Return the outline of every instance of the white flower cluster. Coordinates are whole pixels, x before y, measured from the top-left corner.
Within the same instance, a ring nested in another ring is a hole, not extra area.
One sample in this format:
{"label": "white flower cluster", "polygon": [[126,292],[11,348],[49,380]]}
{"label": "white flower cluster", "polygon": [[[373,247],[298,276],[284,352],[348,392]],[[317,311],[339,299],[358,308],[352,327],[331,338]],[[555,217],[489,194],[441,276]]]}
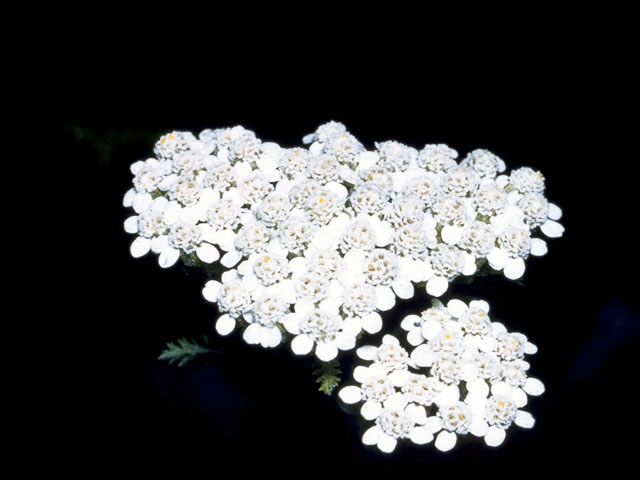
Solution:
{"label": "white flower cluster", "polygon": [[[210,264],[221,258],[219,249],[227,253],[222,263],[230,263],[235,254],[234,240],[239,227],[252,220],[267,195],[273,191],[273,183],[281,177],[273,159],[279,155],[280,147],[272,143],[263,143],[250,131],[239,126],[233,128],[203,131],[197,138],[189,132],[172,132],[161,137],[153,149],[156,157],[133,163],[130,168],[134,176],[133,187],[125,194],[123,205],[132,208],[135,214],[124,221],[125,232],[137,235],[131,246],[131,256],[140,257],[151,251],[159,256],[159,263],[164,269],[174,265],[182,255],[196,255],[200,261]],[[278,214],[265,207],[261,214],[268,218]]]}
{"label": "white flower cluster", "polygon": [[468,305],[459,300],[451,300],[446,306],[434,298],[432,307],[418,315],[409,315],[402,322],[401,327],[408,332],[407,338],[410,344],[416,346],[411,353],[404,349],[397,338],[386,334],[380,347],[364,346],[356,350],[359,357],[370,362],[369,366],[357,366],[352,374],[360,386],[346,386],[339,391],[339,397],[347,404],[362,402],[361,416],[376,423],[364,432],[362,440],[365,445],[377,445],[382,452],[392,452],[401,438],[417,444],[426,444],[435,439],[436,449],[447,451],[454,447],[459,435],[471,435],[484,438],[487,445],[496,447],[504,441],[507,430],[514,424],[523,428],[533,428],[534,420],[530,413],[522,410],[528,403],[528,395],[536,396],[544,393],[544,385],[538,380],[528,376],[529,365],[524,359],[525,354],[533,354],[538,350],[523,334],[507,332],[503,324],[490,321],[489,306],[485,301],[471,301]]}
{"label": "white flower cluster", "polygon": [[260,141],[254,133],[241,127],[202,131],[197,138],[188,132],[172,132],[162,137],[154,147],[156,157],[132,164],[133,188],[126,193],[123,204],[136,212],[125,221],[125,231],[137,235],[131,246],[132,256],[139,257],[150,251],[158,254],[161,267],[172,267],[180,257],[209,264],[218,261],[226,270],[220,281],[211,280],[202,291],[206,299],[217,304],[222,314],[215,327],[221,335],[229,334],[238,323],[246,327],[243,336],[246,342],[272,348],[280,344],[286,331],[293,337],[291,345],[295,354],[315,353],[322,361],[334,359],[340,350],[352,349],[360,332],[378,333],[383,325],[379,312],[392,309],[397,298],[412,298],[415,284],[424,285],[431,296],[441,296],[458,275],[473,275],[484,261],[512,280],[522,276],[528,255],[543,255],[547,249],[545,240],[531,237],[539,231],[551,237],[562,235],[561,210],[543,197],[544,179],[540,173],[524,167],[506,175],[504,161],[486,150],[474,150],[457,164],[458,153],[445,145],[426,145],[420,151],[395,141],[378,142],[370,152],[340,123],[330,121],[303,139],[310,147],[283,148],[274,143]]}

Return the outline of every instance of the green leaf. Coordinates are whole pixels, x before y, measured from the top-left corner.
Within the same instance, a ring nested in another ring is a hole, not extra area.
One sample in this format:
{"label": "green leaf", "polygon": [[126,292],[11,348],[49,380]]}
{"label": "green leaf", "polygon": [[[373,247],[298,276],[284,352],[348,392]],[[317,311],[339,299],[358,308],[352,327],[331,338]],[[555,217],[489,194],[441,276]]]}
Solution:
{"label": "green leaf", "polygon": [[327,395],[331,395],[334,389],[340,384],[341,380],[340,373],[341,375],[339,360],[335,359],[325,363],[316,363],[317,368],[313,369],[313,375],[317,376],[316,383],[320,383],[319,390]]}
{"label": "green leaf", "polygon": [[[167,360],[171,364],[178,361],[178,366],[180,367],[193,360],[198,356],[210,353],[214,353],[215,351],[205,346],[202,346],[194,340],[185,338],[180,338],[176,343],[172,342],[167,342],[166,347],[158,357],[159,360]],[[206,334],[203,338],[203,342],[206,346],[209,340]]]}

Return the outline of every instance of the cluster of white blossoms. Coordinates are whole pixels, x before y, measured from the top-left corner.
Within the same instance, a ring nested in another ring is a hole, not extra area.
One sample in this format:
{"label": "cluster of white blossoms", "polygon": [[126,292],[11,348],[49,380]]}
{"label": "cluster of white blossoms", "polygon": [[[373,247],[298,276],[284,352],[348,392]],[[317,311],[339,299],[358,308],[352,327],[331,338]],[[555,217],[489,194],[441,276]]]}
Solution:
{"label": "cluster of white blossoms", "polygon": [[[153,252],[164,269],[180,260],[222,274],[204,284],[203,295],[220,313],[214,328],[223,336],[241,328],[244,341],[270,349],[289,341],[294,355],[313,355],[323,362],[332,362],[341,351],[354,349],[362,333],[375,334],[383,329],[381,312],[392,310],[397,298],[411,299],[417,286],[433,297],[441,297],[457,277],[495,271],[514,281],[524,275],[526,259],[547,253],[546,238],[562,236],[561,209],[544,197],[545,179],[541,173],[525,166],[505,174],[505,162],[485,149],[474,150],[458,161],[458,152],[443,144],[428,144],[419,150],[396,141],[376,142],[370,151],[340,123],[328,122],[303,139],[304,146],[289,148],[262,141],[242,126],[202,131],[197,137],[190,132],[173,132],[160,137],[154,148],[155,157],[132,164],[133,184],[122,203],[134,212],[124,223],[125,231],[136,236],[129,249],[135,258]],[[420,445],[433,441],[442,452],[453,448],[459,435],[482,436],[488,446],[500,446],[512,424],[531,429],[535,420],[524,408],[530,395],[541,395],[544,385],[528,375],[529,365],[523,358],[537,349],[523,334],[509,333],[501,323],[491,322],[487,302],[451,300],[445,305],[436,298],[422,315],[409,315],[400,323],[413,350],[404,349],[397,338],[386,334],[380,346],[360,346],[356,354],[370,364],[356,367],[353,376],[360,386],[346,386],[339,391],[340,398],[349,405],[362,401],[361,416],[375,423],[364,433],[363,443],[391,453],[401,438]]]}
{"label": "cluster of white blossoms", "polygon": [[155,157],[132,164],[133,186],[125,195],[124,204],[135,212],[123,223],[126,231],[137,236],[131,245],[131,254],[136,258],[153,251],[164,268],[174,265],[181,257],[192,264],[217,262],[226,270],[220,281],[210,280],[203,289],[204,298],[215,303],[222,314],[215,327],[224,336],[242,324],[246,342],[274,348],[289,336],[294,354],[313,353],[324,362],[335,358],[340,350],[352,349],[360,332],[377,333],[383,325],[379,312],[392,309],[398,296],[404,300],[413,297],[415,285],[424,286],[429,295],[440,297],[457,276],[473,276],[484,263],[512,280],[523,276],[527,256],[546,254],[546,242],[535,235],[561,236],[564,228],[557,222],[562,211],[544,198],[544,178],[541,173],[524,167],[505,175],[505,162],[486,150],[474,150],[457,163],[458,152],[442,144],[428,145],[419,150],[395,141],[377,142],[373,150],[367,150],[341,123],[327,122],[302,140],[308,147],[283,148],[273,142],[263,142],[243,126],[203,131],[197,136],[187,132],[173,132],[161,137],[154,147]]}
{"label": "cluster of white blossoms", "polygon": [[407,341],[415,347],[410,353],[402,347],[396,337],[387,334],[379,347],[361,346],[357,351],[358,357],[371,363],[367,366],[357,366],[352,374],[359,386],[346,386],[339,391],[339,397],[347,404],[362,402],[360,413],[367,420],[375,422],[364,434],[362,440],[365,445],[376,445],[384,452],[392,452],[401,438],[421,445],[434,441],[437,450],[448,451],[454,447],[458,436],[470,434],[477,437],[483,437],[487,445],[496,447],[504,441],[507,430],[514,424],[523,428],[533,428],[534,418],[523,409],[528,404],[528,395],[535,396],[544,393],[544,386],[539,380],[528,376],[529,364],[524,360],[525,354],[533,354],[538,350],[523,334],[507,332],[503,324],[490,321],[489,306],[485,301],[471,301],[468,305],[459,300],[450,300],[446,306],[434,298],[432,307],[418,315],[410,315],[403,319],[401,327],[408,332]]}

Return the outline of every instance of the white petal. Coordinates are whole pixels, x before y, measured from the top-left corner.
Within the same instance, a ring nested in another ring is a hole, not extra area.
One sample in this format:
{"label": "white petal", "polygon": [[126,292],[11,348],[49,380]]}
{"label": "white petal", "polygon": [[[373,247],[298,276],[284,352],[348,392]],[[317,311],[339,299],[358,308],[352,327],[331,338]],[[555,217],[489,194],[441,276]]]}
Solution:
{"label": "white petal", "polygon": [[341,350],[350,350],[355,347],[356,339],[355,335],[352,335],[343,331],[336,334],[335,343],[336,347]]}
{"label": "white petal", "polygon": [[530,342],[526,342],[524,348],[524,352],[527,354],[531,355],[537,353],[538,349],[536,345]]}
{"label": "white petal", "polygon": [[474,300],[469,303],[470,308],[477,308],[487,313],[489,312],[490,308],[489,304],[486,301],[482,300]]}
{"label": "white petal", "polygon": [[152,197],[149,193],[139,193],[134,196],[133,202],[133,207],[135,212],[139,214],[145,211],[150,207],[153,200]]}
{"label": "white petal", "polygon": [[302,275],[308,271],[307,266],[307,260],[303,257],[296,257],[291,259],[289,263],[289,268],[294,276]]}
{"label": "white petal", "polygon": [[430,340],[432,339],[442,331],[442,326],[438,320],[429,319],[423,323],[421,330],[421,334],[425,339]]}
{"label": "white petal", "polygon": [[532,415],[528,412],[520,410],[517,413],[515,420],[515,424],[523,428],[531,428],[535,425],[535,420]]}
{"label": "white petal", "polygon": [[549,211],[548,215],[551,220],[559,220],[562,216],[562,212],[561,208],[556,205],[552,203],[549,203]]}
{"label": "white petal", "polygon": [[282,339],[282,334],[279,328],[277,327],[273,327],[266,330],[268,330],[268,342],[267,346],[271,348],[275,348],[276,347],[281,343]]}
{"label": "white petal", "polygon": [[506,435],[505,430],[499,428],[495,426],[490,426],[485,436],[485,441],[487,445],[492,447],[496,447],[503,443]]}
{"label": "white petal", "polygon": [[380,450],[385,453],[391,453],[395,448],[397,444],[396,438],[390,436],[384,433],[383,432],[378,441],[377,445]]}
{"label": "white petal", "polygon": [[448,405],[457,402],[460,398],[460,394],[459,387],[455,385],[450,385],[443,388],[439,394],[437,395],[436,402],[439,405]]}
{"label": "white petal", "polygon": [[182,208],[178,202],[172,200],[168,205],[164,214],[164,220],[165,224],[170,225],[176,222],[180,216]]}
{"label": "white petal", "polygon": [[132,234],[134,234],[138,232],[138,216],[132,216],[128,218],[127,218],[124,223],[124,228],[125,232]]}
{"label": "white petal", "polygon": [[464,231],[462,227],[449,225],[445,225],[442,229],[441,234],[442,240],[446,243],[450,245],[455,245],[461,238]]}
{"label": "white petal", "polygon": [[516,258],[512,258],[508,259],[504,267],[504,273],[505,277],[512,280],[516,280],[522,277],[525,271],[525,264],[524,260],[520,257]]}
{"label": "white petal", "polygon": [[407,403],[407,398],[401,393],[394,393],[388,398],[384,401],[385,408],[389,408],[395,410],[401,409],[405,407]]}
{"label": "white petal", "polygon": [[243,339],[249,344],[259,344],[263,336],[263,331],[264,327],[257,323],[253,323],[246,328],[243,333]]}
{"label": "white petal", "polygon": [[535,256],[541,256],[545,255],[548,251],[547,245],[545,241],[541,239],[537,238],[531,238],[531,248],[530,253]]}
{"label": "white petal", "polygon": [[305,355],[309,353],[312,349],[314,344],[313,340],[306,334],[302,334],[297,336],[292,340],[291,345],[292,351],[297,355]]}
{"label": "white petal", "polygon": [[457,299],[452,299],[447,304],[447,308],[449,312],[453,317],[458,318],[462,317],[467,310],[468,310],[468,306],[462,301]]}
{"label": "white petal", "polygon": [[325,188],[338,196],[341,200],[346,198],[348,194],[347,188],[341,183],[334,181],[332,181],[327,183],[324,187]]}
{"label": "white petal", "polygon": [[217,231],[215,237],[215,241],[223,251],[229,252],[234,249],[234,245],[236,234],[231,230],[220,230],[222,231]]}
{"label": "white petal", "polygon": [[370,314],[362,317],[362,327],[367,333],[374,334],[378,332],[382,329],[382,317],[378,313],[374,312]]}
{"label": "white petal", "polygon": [[137,237],[132,243],[130,247],[130,252],[133,257],[136,258],[142,257],[148,253],[151,247],[151,240],[147,238],[141,237]]}
{"label": "white petal", "polygon": [[548,220],[541,225],[540,229],[546,236],[550,238],[554,238],[561,237],[564,232],[564,227],[556,221],[552,220]]}
{"label": "white petal", "polygon": [[316,350],[315,352],[317,357],[321,360],[327,362],[334,359],[338,353],[338,349],[334,343],[329,343],[321,342],[316,345]]}
{"label": "white petal", "polygon": [[390,334],[387,334],[383,336],[382,343],[385,345],[394,345],[399,346],[400,344],[399,340],[394,336]]}
{"label": "white petal", "polygon": [[343,331],[352,335],[357,336],[362,330],[363,321],[358,317],[348,317],[344,319],[342,329]]}
{"label": "white petal", "polygon": [[421,318],[414,314],[412,314],[407,316],[402,320],[401,324],[401,328],[406,331],[410,331],[419,327],[422,323]]}
{"label": "white petal", "polygon": [[428,417],[424,425],[425,429],[426,427],[430,433],[434,434],[442,429],[442,424],[440,419],[436,416],[430,416],[432,417]]}
{"label": "white petal", "polygon": [[432,365],[434,357],[433,351],[431,349],[427,344],[422,344],[417,347],[411,352],[410,357],[418,366],[424,367],[428,367]]}
{"label": "white petal", "polygon": [[123,206],[128,208],[132,206],[133,204],[133,200],[136,194],[136,192],[134,188],[130,188],[126,193],[123,199]]}
{"label": "white petal", "polygon": [[424,427],[414,427],[410,433],[410,440],[414,443],[420,445],[426,444],[432,441],[434,437],[432,433],[430,432],[428,428]]}
{"label": "white petal", "polygon": [[424,338],[421,332],[421,329],[417,328],[412,329],[407,335],[407,340],[412,346],[416,346],[419,345],[424,342]]}
{"label": "white petal", "polygon": [[393,290],[398,297],[402,299],[409,299],[413,297],[414,293],[414,289],[413,285],[409,280],[402,278],[398,278],[393,282],[392,286]]}
{"label": "white petal", "polygon": [[221,258],[220,262],[224,267],[230,268],[234,266],[242,259],[242,255],[236,250],[232,250],[228,252]]}
{"label": "white petal", "polygon": [[465,262],[464,267],[462,274],[466,276],[470,276],[474,274],[477,270],[476,259],[474,255],[469,253],[464,253]]}
{"label": "white petal", "polygon": [[509,258],[506,252],[501,249],[496,247],[486,257],[491,267],[496,270],[502,270],[507,262]]}
{"label": "white petal", "polygon": [[506,383],[501,381],[502,382],[496,382],[491,385],[491,393],[495,396],[509,396],[510,398],[513,388]]}
{"label": "white petal", "polygon": [[486,398],[489,394],[489,386],[484,379],[477,379],[466,383],[466,387],[469,392],[475,395]]}
{"label": "white petal", "polygon": [[145,162],[141,160],[135,162],[130,165],[130,171],[135,175],[145,166]]}
{"label": "white petal", "polygon": [[376,445],[379,439],[383,433],[381,429],[377,426],[373,426],[367,430],[364,434],[362,438],[363,444],[368,445]]}
{"label": "white petal", "polygon": [[315,133],[311,133],[313,134],[308,134],[303,137],[302,142],[305,144],[307,144],[312,143],[315,137]]}
{"label": "white petal", "polygon": [[544,393],[545,389],[544,385],[540,380],[531,377],[527,379],[523,388],[526,393],[533,396],[538,396]]}
{"label": "white petal", "polygon": [[382,406],[380,402],[370,401],[366,401],[363,405],[360,411],[361,415],[367,420],[372,420],[376,419],[382,410]]}
{"label": "white petal", "polygon": [[415,423],[422,425],[426,422],[427,418],[425,407],[411,404],[406,407],[407,414],[412,418]]}
{"label": "white petal", "polygon": [[375,287],[376,297],[376,308],[382,311],[387,311],[394,307],[396,298],[394,293],[390,287],[382,286]]}
{"label": "white petal", "polygon": [[528,398],[525,392],[520,388],[513,388],[511,392],[511,397],[514,401],[517,407],[520,408],[524,407],[528,402]]}
{"label": "white petal", "polygon": [[372,359],[373,361],[376,356],[377,352],[377,347],[369,345],[358,348],[356,351],[357,356],[362,359],[371,361]]}
{"label": "white petal", "polygon": [[297,314],[303,317],[309,315],[313,312],[315,308],[313,302],[306,300],[300,300],[294,305],[294,309]]}
{"label": "white petal", "polygon": [[195,251],[199,259],[206,263],[212,263],[220,258],[218,250],[212,245],[208,243],[203,242],[199,248]]}
{"label": "white petal", "polygon": [[481,418],[475,418],[471,423],[469,427],[469,432],[473,435],[479,437],[483,437],[487,434],[489,426],[485,420]]}
{"label": "white petal", "polygon": [[180,250],[173,248],[167,248],[161,252],[158,258],[158,262],[161,268],[169,268],[177,262],[180,257]]}
{"label": "white petal", "polygon": [[154,253],[159,254],[166,249],[170,248],[168,241],[168,235],[155,236],[157,237],[152,238],[151,243],[151,249]]}
{"label": "white petal", "polygon": [[225,336],[232,332],[235,328],[236,322],[233,318],[226,314],[220,316],[216,322],[215,327],[216,330],[220,335]]}
{"label": "white petal", "polygon": [[219,282],[214,280],[209,280],[205,285],[202,292],[204,298],[208,301],[213,303],[217,302],[217,298],[220,288],[223,285]]}
{"label": "white petal", "polygon": [[399,387],[403,386],[406,382],[410,374],[409,370],[395,370],[388,376],[394,386]]}
{"label": "white petal", "polygon": [[361,366],[357,366],[354,370],[353,372],[353,376],[356,381],[360,383],[364,383],[371,375],[371,374],[368,367]]}
{"label": "white petal", "polygon": [[341,389],[338,393],[338,395],[342,401],[348,404],[353,404],[359,402],[361,399],[361,388],[354,386],[348,386]]}
{"label": "white petal", "polygon": [[448,288],[448,280],[441,276],[435,276],[428,280],[426,285],[426,289],[427,293],[435,297],[438,297],[445,293]]}
{"label": "white petal", "polygon": [[437,435],[435,443],[436,448],[441,451],[445,452],[451,450],[455,446],[457,439],[456,434],[451,432],[446,431],[442,431]]}

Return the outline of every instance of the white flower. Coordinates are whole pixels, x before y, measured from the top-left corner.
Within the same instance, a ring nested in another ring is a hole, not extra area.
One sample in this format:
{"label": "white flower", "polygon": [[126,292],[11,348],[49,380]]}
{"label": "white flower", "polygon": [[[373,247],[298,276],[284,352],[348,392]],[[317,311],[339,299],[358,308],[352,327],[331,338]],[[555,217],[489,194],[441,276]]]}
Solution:
{"label": "white flower", "polygon": [[345,253],[353,249],[356,249],[364,251],[369,251],[374,249],[376,245],[376,234],[370,222],[364,217],[353,219],[340,239],[340,250]]}
{"label": "white flower", "polygon": [[205,299],[210,302],[217,303],[219,311],[223,313],[216,321],[216,331],[221,335],[227,335],[235,329],[237,318],[252,308],[253,301],[250,290],[243,283],[236,270],[230,270],[222,274],[222,283],[214,280],[208,281],[205,285],[202,292]]}
{"label": "white flower", "polygon": [[306,217],[301,215],[297,216],[291,216],[279,224],[279,238],[282,246],[288,251],[297,255],[301,254],[307,247],[316,232],[318,227]]}
{"label": "white flower", "polygon": [[437,297],[442,295],[448,288],[449,281],[462,274],[465,268],[465,263],[469,261],[461,250],[454,246],[443,244],[438,244],[438,246],[431,250],[429,257],[432,271],[432,275],[428,280],[426,286],[426,291],[431,295]]}
{"label": "white flower", "polygon": [[287,178],[294,179],[305,173],[306,173],[309,157],[309,150],[297,147],[290,149],[284,149],[279,161],[281,169]]}
{"label": "white flower", "polygon": [[372,183],[363,183],[355,187],[353,192],[349,197],[349,202],[357,214],[378,215],[382,214],[386,206],[388,199],[387,193],[379,186]]}
{"label": "white flower", "polygon": [[189,149],[190,144],[196,140],[192,134],[188,132],[178,132],[174,131],[161,137],[156,143],[154,147],[154,154],[161,159],[172,159],[175,155],[180,153]]}
{"label": "white flower", "polygon": [[243,339],[249,344],[259,344],[266,348],[273,348],[279,345],[282,339],[282,335],[279,326],[284,322],[289,311],[289,304],[280,297],[277,292],[264,291],[260,297],[253,303],[253,309],[249,312],[244,313],[243,318],[250,323],[243,333]]}
{"label": "white flower", "polygon": [[318,141],[320,143],[325,143],[333,137],[338,136],[346,132],[346,126],[340,122],[330,121],[318,127],[315,133],[305,136],[302,143],[310,143],[314,141]]}
{"label": "white flower", "polygon": [[208,165],[206,169],[199,172],[196,178],[199,184],[203,187],[210,187],[220,191],[227,191],[236,181],[235,168],[227,161],[215,161]]}
{"label": "white flower", "polygon": [[405,190],[407,194],[412,195],[420,200],[425,208],[431,208],[436,202],[441,194],[441,190],[437,180],[432,177],[425,174],[421,174],[408,180],[405,185]]}
{"label": "white flower", "polygon": [[532,428],[535,422],[531,414],[518,408],[518,404],[512,397],[507,394],[492,395],[488,398],[484,395],[473,392],[468,395],[465,401],[470,407],[473,413],[474,419],[469,432],[476,436],[484,438],[486,444],[492,447],[496,447],[502,444],[505,438],[507,429],[514,423],[523,428]]}
{"label": "white flower", "polygon": [[482,177],[491,179],[495,178],[498,173],[502,173],[506,168],[505,163],[499,157],[485,149],[478,149],[469,153],[461,162],[461,166],[467,166],[473,169]]}
{"label": "white flower", "polygon": [[449,194],[461,197],[465,197],[471,194],[478,186],[480,182],[480,177],[475,171],[470,168],[459,166],[451,169],[447,171],[442,180],[442,190],[445,194]]}
{"label": "white flower", "polygon": [[345,329],[344,321],[339,314],[316,307],[310,302],[298,302],[295,306],[295,313],[290,314],[284,324],[286,329],[295,336],[291,343],[292,351],[298,355],[305,355],[311,352],[315,344],[315,354],[318,359],[325,362],[333,360],[338,354],[338,350],[348,350],[355,347],[355,333]]}
{"label": "white flower", "polygon": [[506,229],[497,237],[497,246],[487,255],[487,259],[491,267],[496,270],[504,270],[504,275],[508,278],[514,280],[522,277],[525,271],[525,260],[532,251],[534,244],[531,239],[530,232],[527,228],[514,226]]}
{"label": "white flower", "polygon": [[328,138],[324,146],[324,152],[332,155],[340,162],[346,164],[351,164],[355,163],[356,157],[360,152],[364,151],[364,147],[360,143],[354,136],[348,133],[345,133]]}
{"label": "white flower", "polygon": [[564,232],[564,227],[556,221],[562,217],[562,210],[554,204],[548,202],[546,198],[540,193],[526,193],[518,199],[517,204],[524,215],[524,221],[529,227],[532,230],[539,227],[543,234],[551,238],[561,237]]}
{"label": "white flower", "polygon": [[440,173],[448,170],[456,165],[455,159],[457,158],[458,154],[456,151],[443,144],[436,144],[432,145],[427,145],[419,152],[417,161],[420,166],[433,173]]}
{"label": "white flower", "polygon": [[248,257],[254,253],[260,253],[266,251],[272,234],[270,229],[261,222],[254,220],[243,225],[239,230],[237,234],[233,234],[231,239],[232,245],[225,244],[222,249],[228,249],[226,254],[221,258],[221,264],[226,267],[232,267],[238,263],[243,257]]}
{"label": "white flower", "polygon": [[275,226],[284,221],[288,218],[292,207],[287,197],[285,197],[276,193],[271,193],[257,206],[256,214],[257,218],[261,220],[264,224],[270,227]]}
{"label": "white flower", "polygon": [[161,268],[168,268],[175,264],[179,258],[181,253],[188,254],[195,253],[200,260],[206,263],[212,263],[219,258],[219,251],[204,239],[202,227],[196,224],[191,211],[181,208],[177,202],[171,202],[163,197],[157,197],[140,215],[129,217],[125,222],[125,231],[139,235],[133,242],[130,249],[133,257],[140,257],[151,251],[159,255],[158,261]]}
{"label": "white flower", "polygon": [[494,183],[488,183],[490,184],[481,185],[474,193],[472,199],[475,208],[480,215],[489,216],[494,216],[502,213],[508,203],[507,194],[503,188]]}
{"label": "white flower", "polygon": [[512,171],[509,177],[508,182],[514,189],[520,193],[542,193],[545,188],[545,179],[541,172],[532,169],[528,167],[523,167]]}
{"label": "white flower", "polygon": [[387,141],[383,142],[377,142],[375,145],[379,153],[381,166],[393,170],[405,170],[409,167],[410,163],[416,160],[418,153],[416,149],[400,143],[396,141]]}
{"label": "white flower", "polygon": [[385,220],[389,221],[393,227],[398,227],[403,225],[421,223],[424,217],[423,204],[421,200],[412,195],[398,194],[392,200],[384,210],[384,216]]}
{"label": "white flower", "polygon": [[322,185],[339,179],[340,164],[334,156],[326,154],[322,154],[320,155],[310,157],[307,163],[307,173],[310,178],[317,181]]}

